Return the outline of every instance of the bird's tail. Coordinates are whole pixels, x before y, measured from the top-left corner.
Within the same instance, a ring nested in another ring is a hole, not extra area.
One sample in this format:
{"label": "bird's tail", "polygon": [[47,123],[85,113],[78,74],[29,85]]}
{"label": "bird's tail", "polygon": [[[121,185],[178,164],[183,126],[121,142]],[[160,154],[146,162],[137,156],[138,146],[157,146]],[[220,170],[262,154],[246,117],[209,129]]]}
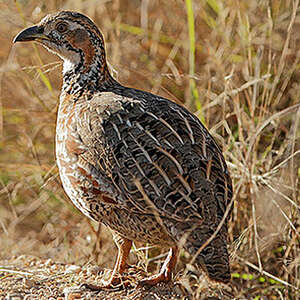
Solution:
{"label": "bird's tail", "polygon": [[231,277],[230,273],[229,258],[226,239],[227,239],[227,229],[223,227],[213,240],[197,255],[197,252],[199,249],[214,232],[213,230],[201,226],[201,227],[196,229],[191,232],[185,243],[184,248],[193,256],[198,255],[195,259],[195,263],[203,269],[211,280],[219,282],[228,283]]}

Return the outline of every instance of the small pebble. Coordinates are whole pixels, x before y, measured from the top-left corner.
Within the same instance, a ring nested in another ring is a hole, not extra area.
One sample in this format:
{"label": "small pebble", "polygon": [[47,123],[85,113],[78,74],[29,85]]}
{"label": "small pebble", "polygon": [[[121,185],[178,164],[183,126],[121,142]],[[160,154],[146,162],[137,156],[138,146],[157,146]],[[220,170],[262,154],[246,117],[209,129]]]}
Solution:
{"label": "small pebble", "polygon": [[81,270],[81,267],[76,265],[71,265],[67,267],[66,268],[65,273],[74,273],[78,274]]}
{"label": "small pebble", "polygon": [[6,296],[5,300],[22,300],[24,298],[23,295],[20,294],[10,293]]}
{"label": "small pebble", "polygon": [[79,293],[73,293],[69,294],[67,299],[70,300],[78,299],[82,299],[82,295]]}
{"label": "small pebble", "polygon": [[86,273],[88,276],[93,275],[98,275],[101,270],[100,267],[96,266],[91,266],[87,268],[87,272]]}
{"label": "small pebble", "polygon": [[54,271],[58,269],[58,266],[54,264],[55,265],[53,265],[49,268]]}
{"label": "small pebble", "polygon": [[80,287],[68,287],[64,289],[64,293],[65,297],[66,300],[81,299],[82,293],[80,291]]}
{"label": "small pebble", "polygon": [[23,284],[27,287],[31,288],[35,286],[36,286],[36,284],[34,280],[29,280],[31,279],[24,278],[23,280]]}
{"label": "small pebble", "polygon": [[52,260],[50,258],[47,260],[46,261],[44,264],[45,266],[49,266],[53,264]]}

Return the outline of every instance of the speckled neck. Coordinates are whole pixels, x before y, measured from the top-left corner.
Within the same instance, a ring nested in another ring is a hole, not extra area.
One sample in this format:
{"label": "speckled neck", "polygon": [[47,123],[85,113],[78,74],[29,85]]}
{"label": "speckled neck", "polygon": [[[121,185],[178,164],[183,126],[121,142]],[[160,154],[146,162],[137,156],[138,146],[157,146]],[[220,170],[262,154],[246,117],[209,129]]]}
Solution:
{"label": "speckled neck", "polygon": [[[63,91],[69,94],[76,94],[85,91],[85,92],[90,91],[95,92],[106,88],[113,85],[119,85],[111,75],[108,68],[106,61],[105,55],[105,51],[102,45],[101,41],[93,45],[93,49],[88,49],[88,54],[84,51],[80,51],[76,63],[66,60],[64,61],[63,78]],[[93,55],[91,58],[91,52]]]}

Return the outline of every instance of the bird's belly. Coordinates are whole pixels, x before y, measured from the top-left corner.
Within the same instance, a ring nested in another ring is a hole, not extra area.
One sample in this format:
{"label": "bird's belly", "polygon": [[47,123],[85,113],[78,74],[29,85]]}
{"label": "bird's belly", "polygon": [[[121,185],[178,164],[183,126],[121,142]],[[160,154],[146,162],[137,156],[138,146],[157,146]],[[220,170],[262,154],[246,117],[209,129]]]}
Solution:
{"label": "bird's belly", "polygon": [[156,220],[155,216],[131,213],[130,212],[110,203],[105,203],[100,200],[101,195],[95,195],[91,184],[79,171],[76,161],[72,162],[70,161],[66,163],[66,160],[62,158],[64,151],[58,147],[57,150],[57,161],[60,175],[64,190],[70,199],[79,210],[88,217],[105,224],[112,230],[117,232],[122,236],[128,239],[158,245],[173,246],[175,243]]}
{"label": "bird's belly", "polygon": [[76,161],[72,162],[67,162],[63,159],[61,154],[58,148],[57,153],[57,161],[59,172],[63,187],[66,193],[75,206],[85,215],[90,218],[96,221],[102,222],[109,215],[112,208],[112,203],[110,202],[110,198],[103,196],[105,195],[104,191],[103,194],[98,188],[96,192],[93,183],[89,178],[82,174],[82,170]]}
{"label": "bird's belly", "polygon": [[80,210],[86,215],[90,217],[89,196],[88,190],[82,188],[85,183],[83,176],[79,173],[77,162],[75,158],[71,156],[68,156],[62,145],[56,144],[56,155],[59,172],[63,187],[66,193],[75,206]]}
{"label": "bird's belly", "polygon": [[122,236],[130,240],[157,245],[165,246],[169,247],[173,247],[176,243],[159,223],[154,215],[139,214],[127,212],[129,211],[116,208],[113,208],[110,213],[102,222],[114,231],[118,232]]}
{"label": "bird's belly", "polygon": [[73,123],[76,119],[71,112],[70,116],[65,116],[57,121],[56,136],[56,155],[57,163],[63,187],[66,193],[70,199],[79,210],[88,217],[105,224],[114,231],[118,232],[122,236],[128,239],[158,245],[173,246],[175,243],[156,219],[155,215],[134,213],[122,207],[121,203],[114,202],[114,198],[104,197],[102,195],[113,195],[114,192],[104,178],[97,176],[97,187],[90,175],[87,167],[82,165],[84,162],[79,158],[82,154],[86,150],[76,137],[76,127]]}
{"label": "bird's belly", "polygon": [[106,203],[100,200],[101,195],[95,193],[92,183],[88,178],[81,173],[80,168],[77,163],[76,156],[72,157],[68,152],[64,143],[60,141],[56,145],[56,150],[57,162],[62,183],[65,191],[69,198],[80,211],[88,217],[105,224],[112,230],[117,232],[122,236],[128,239],[158,245],[173,246],[175,243],[165,231],[161,225],[157,221],[154,215],[138,214],[130,212],[112,203]]}
{"label": "bird's belly", "polygon": [[79,154],[82,149],[76,141],[72,123],[67,121],[76,119],[72,116],[70,117],[66,116],[63,118],[58,119],[56,131],[56,159],[63,187],[66,193],[75,206],[84,214],[92,219],[99,219],[99,217],[95,218],[95,217],[91,209],[91,203],[95,197],[94,193],[92,193],[93,185],[87,176],[80,171],[79,158]]}

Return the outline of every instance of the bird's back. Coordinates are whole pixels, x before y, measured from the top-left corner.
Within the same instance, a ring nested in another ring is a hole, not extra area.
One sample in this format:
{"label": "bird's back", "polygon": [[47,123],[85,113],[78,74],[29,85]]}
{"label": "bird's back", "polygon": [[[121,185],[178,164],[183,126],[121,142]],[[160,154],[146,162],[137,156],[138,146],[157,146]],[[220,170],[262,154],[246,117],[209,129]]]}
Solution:
{"label": "bird's back", "polygon": [[[209,222],[213,229],[217,226],[224,213],[228,201],[231,197],[231,182],[224,159],[217,145],[206,129],[195,116],[182,107],[166,99],[138,90],[118,86],[111,90],[101,91],[92,96],[90,100],[80,99],[70,105],[69,117],[63,116],[64,121],[75,124],[67,126],[68,134],[61,134],[68,137],[63,153],[68,152],[68,145],[72,145],[69,149],[76,158],[79,170],[76,176],[85,180],[84,184],[87,188],[86,177],[79,177],[87,173],[90,177],[90,182],[93,193],[98,189],[112,199],[118,207],[126,210],[130,213],[157,215],[163,219],[171,219],[181,222],[195,221],[200,223]],[[85,187],[87,202],[91,199]],[[78,190],[78,181],[76,185]]]}

